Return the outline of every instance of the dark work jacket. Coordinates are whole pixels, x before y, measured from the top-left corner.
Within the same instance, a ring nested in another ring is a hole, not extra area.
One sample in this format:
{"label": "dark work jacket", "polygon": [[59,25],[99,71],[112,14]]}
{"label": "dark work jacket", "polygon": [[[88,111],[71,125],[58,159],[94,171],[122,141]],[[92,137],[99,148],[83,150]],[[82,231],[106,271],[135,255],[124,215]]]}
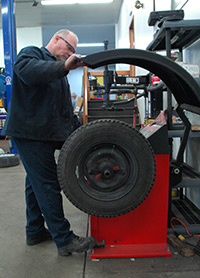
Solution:
{"label": "dark work jacket", "polygon": [[35,140],[50,141],[65,141],[65,140],[73,130],[73,117],[69,84],[66,77],[67,73],[64,69],[64,61],[58,61],[45,47],[39,48],[31,46],[22,49],[17,57],[14,67],[12,87],[11,103],[4,128],[1,134],[10,136]]}

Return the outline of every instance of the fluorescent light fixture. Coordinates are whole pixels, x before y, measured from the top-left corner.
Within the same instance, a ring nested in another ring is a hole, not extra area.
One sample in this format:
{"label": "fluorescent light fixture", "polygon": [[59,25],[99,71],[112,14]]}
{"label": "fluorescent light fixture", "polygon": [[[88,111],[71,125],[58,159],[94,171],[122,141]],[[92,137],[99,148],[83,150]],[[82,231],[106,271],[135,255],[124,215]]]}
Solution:
{"label": "fluorescent light fixture", "polygon": [[44,5],[54,5],[71,4],[93,4],[110,3],[114,1],[112,0],[45,0],[41,1],[41,4]]}
{"label": "fluorescent light fixture", "polygon": [[104,43],[79,43],[78,42],[77,47],[100,47],[104,46]]}

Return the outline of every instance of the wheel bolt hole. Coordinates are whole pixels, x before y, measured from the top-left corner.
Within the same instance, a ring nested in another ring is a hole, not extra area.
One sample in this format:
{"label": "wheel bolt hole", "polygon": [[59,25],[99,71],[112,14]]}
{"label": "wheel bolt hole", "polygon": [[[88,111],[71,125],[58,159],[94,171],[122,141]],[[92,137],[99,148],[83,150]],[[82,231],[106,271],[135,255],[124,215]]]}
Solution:
{"label": "wheel bolt hole", "polygon": [[110,175],[110,172],[109,171],[105,171],[104,175],[107,177],[111,176]]}
{"label": "wheel bolt hole", "polygon": [[104,174],[105,177],[109,177],[111,173],[109,172],[111,171],[105,171]]}

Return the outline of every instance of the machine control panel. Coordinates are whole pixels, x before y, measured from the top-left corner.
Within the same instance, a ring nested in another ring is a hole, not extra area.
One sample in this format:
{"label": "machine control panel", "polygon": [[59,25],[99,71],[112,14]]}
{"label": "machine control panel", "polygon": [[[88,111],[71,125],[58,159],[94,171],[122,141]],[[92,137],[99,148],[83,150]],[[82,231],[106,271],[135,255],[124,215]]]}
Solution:
{"label": "machine control panel", "polygon": [[144,127],[140,129],[140,133],[150,142],[156,154],[167,154],[169,153],[168,136],[168,129],[166,124],[158,123],[159,122],[155,122],[153,123],[149,123]]}

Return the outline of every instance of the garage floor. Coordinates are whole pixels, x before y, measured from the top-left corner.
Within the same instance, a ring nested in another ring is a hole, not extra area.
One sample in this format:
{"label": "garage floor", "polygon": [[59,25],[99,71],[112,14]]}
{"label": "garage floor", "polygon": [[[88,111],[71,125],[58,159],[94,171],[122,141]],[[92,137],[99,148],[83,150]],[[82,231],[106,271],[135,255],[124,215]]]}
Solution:
{"label": "garage floor", "polygon": [[[24,183],[25,173],[21,164],[14,167],[0,168],[0,256],[0,278],[56,278],[95,278],[134,278],[153,278],[158,277],[169,278],[175,278],[179,277],[184,278],[200,278],[200,257],[196,255],[188,258],[183,257],[171,248],[172,254],[171,258],[160,257],[156,258],[114,259],[102,259],[98,261],[91,261],[89,254],[77,254],[67,257],[58,257],[56,247],[53,242],[47,242],[31,247],[25,245],[25,214]],[[88,216],[70,204],[64,195],[63,197],[65,214],[70,221],[74,232],[79,235],[85,236],[87,229],[87,222]]]}

